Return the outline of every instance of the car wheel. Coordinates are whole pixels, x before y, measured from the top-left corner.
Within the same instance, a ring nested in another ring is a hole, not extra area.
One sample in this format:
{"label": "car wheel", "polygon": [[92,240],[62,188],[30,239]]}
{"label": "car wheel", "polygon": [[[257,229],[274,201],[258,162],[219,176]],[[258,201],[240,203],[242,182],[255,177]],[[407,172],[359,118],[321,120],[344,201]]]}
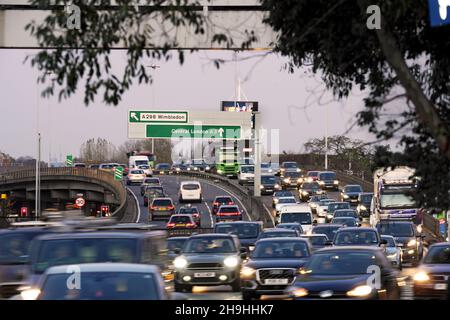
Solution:
{"label": "car wheel", "polygon": [[230,284],[233,292],[237,292],[241,291],[241,288],[240,279],[237,279],[235,280]]}

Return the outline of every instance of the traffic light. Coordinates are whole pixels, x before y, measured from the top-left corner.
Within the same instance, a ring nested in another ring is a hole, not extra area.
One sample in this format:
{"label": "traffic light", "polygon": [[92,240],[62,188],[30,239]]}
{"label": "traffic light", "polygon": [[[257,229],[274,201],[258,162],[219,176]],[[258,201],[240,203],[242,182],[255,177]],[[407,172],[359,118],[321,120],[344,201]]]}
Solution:
{"label": "traffic light", "polygon": [[21,207],[20,213],[22,217],[27,216],[28,216],[28,208],[26,207]]}
{"label": "traffic light", "polygon": [[101,214],[102,218],[104,216],[108,216],[109,214],[109,206],[107,205],[102,205],[101,208]]}

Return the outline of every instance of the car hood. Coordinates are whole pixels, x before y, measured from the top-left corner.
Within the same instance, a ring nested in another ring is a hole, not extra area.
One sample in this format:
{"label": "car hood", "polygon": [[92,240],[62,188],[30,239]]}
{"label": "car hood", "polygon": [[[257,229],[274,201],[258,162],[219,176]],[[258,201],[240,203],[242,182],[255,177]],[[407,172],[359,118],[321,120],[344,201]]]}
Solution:
{"label": "car hood", "polygon": [[450,264],[423,264],[417,269],[423,270],[429,273],[438,274],[449,274],[450,276]]}
{"label": "car hood", "polygon": [[294,286],[299,287],[305,288],[309,291],[320,291],[331,290],[335,291],[344,292],[351,290],[357,286],[366,284],[367,280],[370,275],[366,274],[358,274],[354,275],[305,275],[297,277],[297,279]]}
{"label": "car hood", "polygon": [[251,259],[244,265],[255,269],[266,268],[292,268],[297,269],[301,267],[305,264],[308,259],[309,258],[301,258],[297,259]]}
{"label": "car hood", "polygon": [[[411,240],[415,239],[415,237],[394,237],[396,242],[399,243],[404,244],[406,246],[407,243]],[[404,248],[406,248],[405,246]]]}
{"label": "car hood", "polygon": [[346,195],[347,195],[351,197],[356,197],[358,196],[360,192],[347,192],[343,194]]}
{"label": "car hood", "polygon": [[0,283],[15,282],[24,282],[29,273],[29,269],[28,265],[22,264],[10,264],[8,265],[0,265]]}
{"label": "car hood", "polygon": [[390,255],[391,254],[396,254],[397,252],[397,248],[393,247],[387,247],[386,249],[386,253]]}
{"label": "car hood", "polygon": [[182,256],[190,263],[223,263],[224,259],[229,256],[237,256],[237,254],[235,253],[230,253],[226,254],[183,254]]}

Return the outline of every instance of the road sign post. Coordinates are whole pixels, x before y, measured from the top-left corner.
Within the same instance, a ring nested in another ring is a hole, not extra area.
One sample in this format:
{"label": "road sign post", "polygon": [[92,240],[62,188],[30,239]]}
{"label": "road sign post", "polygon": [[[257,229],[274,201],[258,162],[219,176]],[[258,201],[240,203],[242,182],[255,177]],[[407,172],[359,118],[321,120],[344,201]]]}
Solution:
{"label": "road sign post", "polygon": [[115,180],[122,181],[123,175],[123,169],[124,171],[123,167],[116,167],[114,171],[114,176]]}
{"label": "road sign post", "polygon": [[66,156],[66,166],[71,167],[73,166],[73,156],[70,154]]}
{"label": "road sign post", "polygon": [[255,132],[254,135],[255,140],[254,143],[254,170],[255,174],[254,181],[254,197],[260,197],[261,195],[261,146],[260,135],[261,123],[260,119],[261,115],[259,112],[255,112],[254,115]]}

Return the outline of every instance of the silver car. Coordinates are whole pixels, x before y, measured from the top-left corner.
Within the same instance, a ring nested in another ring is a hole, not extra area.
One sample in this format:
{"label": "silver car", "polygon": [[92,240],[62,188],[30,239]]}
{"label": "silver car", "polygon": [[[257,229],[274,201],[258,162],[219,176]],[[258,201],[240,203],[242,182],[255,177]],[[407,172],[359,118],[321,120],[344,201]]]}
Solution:
{"label": "silver car", "polygon": [[394,237],[390,235],[381,235],[381,240],[386,240],[385,249],[385,254],[393,266],[399,268],[397,269],[402,270],[402,252],[401,248],[396,242]]}

